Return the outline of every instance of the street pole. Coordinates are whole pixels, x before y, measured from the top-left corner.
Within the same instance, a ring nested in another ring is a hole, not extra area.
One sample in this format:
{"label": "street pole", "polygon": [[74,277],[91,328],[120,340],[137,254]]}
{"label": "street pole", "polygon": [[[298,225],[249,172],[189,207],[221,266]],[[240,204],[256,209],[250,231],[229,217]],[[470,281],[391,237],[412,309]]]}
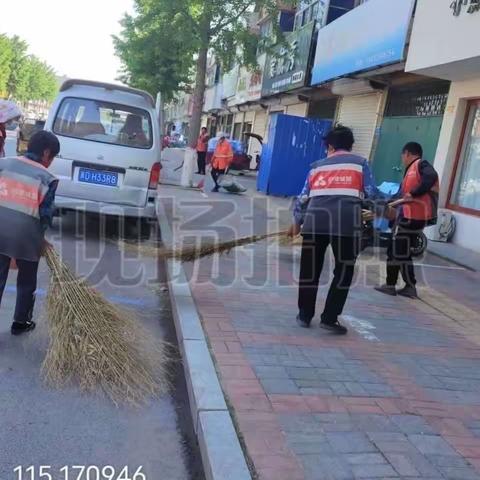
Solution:
{"label": "street pole", "polygon": [[165,133],[164,130],[164,103],[163,98],[161,92],[157,92],[156,103],[156,109],[158,118],[158,122],[160,130],[160,135],[161,145],[163,145],[163,138]]}

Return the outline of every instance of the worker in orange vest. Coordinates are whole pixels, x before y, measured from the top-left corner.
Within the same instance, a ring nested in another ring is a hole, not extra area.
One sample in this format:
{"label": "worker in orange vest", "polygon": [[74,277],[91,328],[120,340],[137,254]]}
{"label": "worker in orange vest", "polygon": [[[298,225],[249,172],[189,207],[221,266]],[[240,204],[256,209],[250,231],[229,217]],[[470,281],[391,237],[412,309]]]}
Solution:
{"label": "worker in orange vest", "polygon": [[46,131],[39,131],[32,136],[28,145],[28,151],[24,157],[11,157],[3,158],[0,163],[0,224],[5,227],[0,231],[0,301],[5,288],[12,259],[16,259],[18,269],[16,306],[11,331],[14,336],[35,329],[35,323],[32,318],[37,282],[37,274],[39,262],[47,243],[44,237],[45,231],[51,224],[54,208],[54,201],[58,180],[47,169],[60,150],[60,143],[54,134]]}
{"label": "worker in orange vest", "polygon": [[198,138],[196,147],[197,153],[197,165],[198,169],[197,174],[205,175],[206,163],[206,156],[208,148],[208,144],[209,138],[208,131],[206,127],[202,127],[201,132]]}
{"label": "worker in orange vest", "polygon": [[[402,162],[405,167],[405,171],[399,195],[404,200],[397,212],[392,231],[393,235],[387,253],[387,277],[386,284],[374,288],[379,292],[394,296],[399,295],[410,298],[418,298],[415,274],[411,251],[411,247],[418,234],[427,226],[436,224],[437,220],[439,185],[438,174],[430,163],[423,159],[423,150],[421,145],[415,142],[411,142],[406,144],[402,151]],[[405,287],[399,290],[395,289],[400,272],[405,283]]]}
{"label": "worker in orange vest", "polygon": [[219,185],[218,181],[219,177],[227,172],[229,167],[232,162],[233,158],[233,151],[232,147],[230,143],[226,138],[226,134],[220,134],[212,159],[212,166],[211,175],[215,184],[215,186],[211,192],[219,192]]}

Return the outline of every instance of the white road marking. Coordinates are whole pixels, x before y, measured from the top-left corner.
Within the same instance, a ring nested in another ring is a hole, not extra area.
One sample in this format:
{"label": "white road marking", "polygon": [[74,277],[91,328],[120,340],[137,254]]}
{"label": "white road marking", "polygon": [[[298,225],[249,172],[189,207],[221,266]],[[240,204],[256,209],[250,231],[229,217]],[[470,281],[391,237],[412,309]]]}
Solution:
{"label": "white road marking", "polygon": [[380,342],[380,339],[372,332],[377,329],[375,326],[366,320],[359,319],[353,316],[349,315],[342,315],[341,318],[343,319],[353,327],[355,331],[365,339],[369,341]]}

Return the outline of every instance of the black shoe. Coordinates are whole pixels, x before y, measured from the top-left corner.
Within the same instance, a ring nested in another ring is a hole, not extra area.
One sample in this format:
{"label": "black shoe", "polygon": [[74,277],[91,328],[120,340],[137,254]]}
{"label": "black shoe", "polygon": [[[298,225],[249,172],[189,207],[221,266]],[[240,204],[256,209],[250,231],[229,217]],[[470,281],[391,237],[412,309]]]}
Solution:
{"label": "black shoe", "polygon": [[219,192],[219,187],[215,187],[210,191],[217,193]]}
{"label": "black shoe", "polygon": [[19,335],[26,332],[34,330],[37,324],[33,321],[29,320],[25,322],[18,322],[14,321],[12,324],[11,329],[11,334],[14,335]]}
{"label": "black shoe", "polygon": [[297,315],[296,320],[297,324],[303,328],[310,328],[311,320],[312,319],[308,320],[304,319],[299,315]]}
{"label": "black shoe", "polygon": [[397,294],[397,292],[395,286],[391,286],[386,284],[380,286],[374,287],[376,291],[380,292],[384,294],[392,296],[396,296]]}
{"label": "black shoe", "polygon": [[405,297],[413,299],[418,299],[418,297],[417,290],[415,286],[405,286],[404,288],[397,291],[397,294],[402,296]]}
{"label": "black shoe", "polygon": [[327,330],[335,334],[340,335],[344,335],[348,333],[348,329],[344,326],[340,324],[337,319],[337,321],[333,323],[321,321],[320,326],[320,328]]}

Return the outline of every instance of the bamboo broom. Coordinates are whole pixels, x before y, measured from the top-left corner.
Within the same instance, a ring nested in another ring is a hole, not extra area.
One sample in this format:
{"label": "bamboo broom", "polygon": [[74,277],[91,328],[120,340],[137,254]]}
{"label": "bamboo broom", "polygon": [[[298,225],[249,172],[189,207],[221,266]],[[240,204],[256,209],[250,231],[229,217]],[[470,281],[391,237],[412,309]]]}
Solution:
{"label": "bamboo broom", "polygon": [[264,240],[277,237],[280,239],[284,239],[288,237],[288,231],[281,231],[272,233],[248,236],[223,242],[214,242],[198,245],[187,245],[180,247],[177,246],[172,248],[163,246],[159,247],[148,245],[142,245],[135,243],[120,242],[121,247],[126,250],[137,252],[143,255],[166,260],[173,259],[183,262],[192,262],[198,259],[218,254],[222,254],[229,253],[232,249]]}
{"label": "bamboo broom", "polygon": [[[173,259],[183,262],[192,262],[199,259],[217,254],[222,254],[229,253],[232,249],[264,240],[277,237],[278,241],[281,245],[295,245],[299,243],[298,237],[293,238],[288,235],[288,231],[284,230],[276,232],[260,235],[255,235],[243,237],[223,242],[215,242],[199,245],[194,244],[192,245],[169,247],[162,246],[158,247],[150,245],[141,245],[137,243],[119,242],[120,246],[125,250],[137,252],[145,256],[166,260]],[[367,210],[362,210],[362,217],[364,221],[371,221],[375,216],[374,212]],[[404,201],[395,201],[388,206],[392,207],[397,206]]]}
{"label": "bamboo broom", "polygon": [[83,390],[90,391],[100,387],[115,404],[126,403],[137,405],[144,402],[148,397],[156,396],[168,387],[167,373],[168,347],[165,343],[155,344],[141,326],[133,313],[111,304],[98,292],[83,280],[76,278],[60,258],[53,247],[47,247],[45,254],[46,260],[51,272],[51,277],[46,306],[50,339],[48,351],[42,367],[42,374],[48,384],[54,386],[63,386],[77,381]]}

